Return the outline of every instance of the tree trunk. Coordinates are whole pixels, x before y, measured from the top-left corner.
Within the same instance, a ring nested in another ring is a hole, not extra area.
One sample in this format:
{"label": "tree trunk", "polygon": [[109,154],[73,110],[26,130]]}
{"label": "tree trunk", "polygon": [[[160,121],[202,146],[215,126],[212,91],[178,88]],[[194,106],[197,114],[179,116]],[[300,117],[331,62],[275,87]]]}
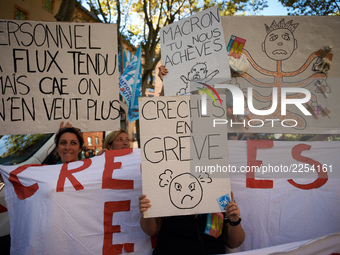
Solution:
{"label": "tree trunk", "polygon": [[72,21],[73,14],[75,7],[76,0],[63,0],[59,8],[59,10],[55,17],[57,21]]}

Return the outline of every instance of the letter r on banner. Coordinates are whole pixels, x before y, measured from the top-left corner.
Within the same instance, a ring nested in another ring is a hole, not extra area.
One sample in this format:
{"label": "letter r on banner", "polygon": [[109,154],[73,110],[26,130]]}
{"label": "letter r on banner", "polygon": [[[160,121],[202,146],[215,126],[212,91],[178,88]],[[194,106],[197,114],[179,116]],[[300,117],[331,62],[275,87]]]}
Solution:
{"label": "letter r on banner", "polygon": [[92,164],[92,160],[90,159],[85,159],[83,160],[83,164],[81,167],[74,169],[70,169],[69,171],[68,167],[69,163],[67,163],[63,164],[61,169],[60,174],[58,179],[56,191],[59,192],[63,192],[66,179],[67,177],[77,191],[78,190],[84,189],[84,188],[80,182],[73,176],[73,172],[74,173],[85,170],[87,168]]}

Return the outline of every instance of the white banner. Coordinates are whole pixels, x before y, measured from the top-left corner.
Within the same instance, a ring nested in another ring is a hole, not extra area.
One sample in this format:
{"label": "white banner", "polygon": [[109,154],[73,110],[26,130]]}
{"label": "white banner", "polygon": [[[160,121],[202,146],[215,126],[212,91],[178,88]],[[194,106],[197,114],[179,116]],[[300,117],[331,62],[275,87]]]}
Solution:
{"label": "white banner", "polygon": [[[231,188],[234,192],[235,200],[241,210],[242,224],[247,237],[240,250],[250,250],[315,238],[333,233],[340,232],[340,173],[340,142],[302,142],[249,140],[247,141],[229,141],[229,149],[230,165],[235,167],[237,172],[231,173]],[[254,166],[255,173],[249,172],[250,166]]]}
{"label": "white banner", "polygon": [[117,29],[115,24],[51,22],[36,21],[0,20],[0,85],[1,89],[0,96],[0,119],[1,127],[0,134],[50,133],[57,130],[62,119],[70,122],[84,131],[113,130],[118,129],[120,124],[119,119],[118,65],[117,58]]}
{"label": "white banner", "polygon": [[[142,231],[139,226],[140,213],[138,207],[138,197],[141,193],[140,150],[134,150],[130,154],[120,157],[111,151],[102,156],[63,165],[27,167],[1,166],[1,172],[6,184],[6,201],[11,224],[12,254],[67,254],[71,249],[73,254],[119,254],[112,249],[119,248],[124,254],[132,249],[135,254],[151,254],[151,241]],[[231,187],[241,212],[242,224],[247,237],[238,251],[246,251],[305,240],[340,232],[340,169],[340,142],[325,142],[249,141],[229,141],[229,148],[231,179]],[[247,167],[262,165],[255,174],[247,172]],[[319,173],[316,169],[320,166],[324,171]],[[133,180],[133,189],[130,187]]]}
{"label": "white banner", "polygon": [[2,174],[6,182],[5,192],[10,222],[11,234],[11,254],[95,254],[151,254],[152,245],[151,240],[141,229],[139,223],[141,215],[138,208],[138,198],[141,193],[140,150],[107,151],[104,155],[67,164],[47,166],[32,166],[26,165],[21,167],[9,166],[1,166]]}

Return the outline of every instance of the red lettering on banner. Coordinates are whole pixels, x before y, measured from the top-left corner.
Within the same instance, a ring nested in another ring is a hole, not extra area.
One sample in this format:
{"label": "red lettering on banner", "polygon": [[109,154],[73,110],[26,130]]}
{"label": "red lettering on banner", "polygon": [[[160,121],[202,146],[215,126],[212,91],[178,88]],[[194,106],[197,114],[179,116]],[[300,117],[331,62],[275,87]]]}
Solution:
{"label": "red lettering on banner", "polygon": [[33,195],[39,188],[39,187],[38,183],[32,184],[33,185],[27,187],[23,185],[22,184],[19,180],[17,175],[19,174],[28,168],[32,166],[43,166],[39,164],[27,164],[29,165],[25,165],[21,166],[14,170],[10,172],[10,175],[8,180],[11,182],[14,188],[16,194],[19,199],[23,200]]}
{"label": "red lettering on banner", "polygon": [[0,213],[2,213],[7,212],[7,208],[4,206],[0,204]]}
{"label": "red lettering on banner", "polygon": [[[257,149],[260,148],[272,148],[273,146],[273,141],[271,140],[247,140],[247,166],[252,170],[251,166],[256,166],[260,167],[262,164],[262,160],[256,160],[257,153]],[[250,171],[246,173],[246,187],[249,188],[259,188],[266,189],[273,188],[273,181],[271,180],[255,180],[255,173],[254,171]]]}
{"label": "red lettering on banner", "polygon": [[127,252],[134,252],[134,243],[124,243],[124,250]]}
{"label": "red lettering on banner", "polygon": [[73,172],[74,173],[82,171],[87,168],[92,164],[92,160],[90,159],[85,159],[81,161],[83,161],[83,165],[81,167],[74,169],[72,169],[68,170],[68,167],[69,163],[67,163],[63,164],[61,169],[57,183],[56,191],[59,192],[63,192],[66,179],[67,177],[71,183],[76,190],[80,190],[84,189],[84,188],[80,182],[73,176]]}
{"label": "red lettering on banner", "polygon": [[104,232],[103,251],[103,255],[109,255],[122,254],[122,253],[123,246],[126,252],[134,252],[134,243],[116,244],[113,245],[113,238],[112,234],[115,233],[119,233],[121,232],[120,227],[120,225],[112,225],[112,216],[114,212],[130,211],[130,200],[125,200],[127,201],[117,201],[105,202],[104,209]]}
{"label": "red lettering on banner", "polygon": [[155,248],[156,247],[157,239],[157,235],[153,236],[151,238],[151,244],[152,248]]}
{"label": "red lettering on banner", "polygon": [[318,174],[318,178],[313,182],[308,184],[298,184],[291,179],[288,180],[289,183],[298,188],[306,190],[319,188],[325,184],[328,180],[328,175],[326,170],[324,173],[321,163],[318,162],[310,158],[302,156],[301,153],[306,150],[310,150],[311,149],[311,145],[303,144],[299,144],[295,146],[294,146],[292,150],[292,155],[295,160],[306,163],[313,166],[315,170]]}
{"label": "red lettering on banner", "polygon": [[122,180],[114,179],[112,178],[113,172],[116,169],[120,169],[122,164],[121,162],[114,162],[115,158],[116,157],[123,156],[132,153],[132,149],[125,149],[121,150],[109,150],[105,152],[105,166],[102,179],[102,188],[105,189],[134,189],[134,181],[132,180]]}

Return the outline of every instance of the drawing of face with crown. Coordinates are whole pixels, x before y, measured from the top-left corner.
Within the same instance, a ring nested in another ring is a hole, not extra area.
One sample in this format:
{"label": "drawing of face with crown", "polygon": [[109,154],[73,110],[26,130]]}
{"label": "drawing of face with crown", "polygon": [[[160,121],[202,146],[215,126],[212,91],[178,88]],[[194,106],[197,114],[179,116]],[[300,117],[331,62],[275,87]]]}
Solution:
{"label": "drawing of face with crown", "polygon": [[298,24],[291,24],[292,21],[285,23],[283,18],[278,24],[274,20],[270,27],[266,26],[267,31],[267,35],[262,45],[262,49],[266,54],[270,58],[277,61],[287,60],[293,53],[296,48],[297,50],[297,41],[294,37],[293,33],[297,25]]}

